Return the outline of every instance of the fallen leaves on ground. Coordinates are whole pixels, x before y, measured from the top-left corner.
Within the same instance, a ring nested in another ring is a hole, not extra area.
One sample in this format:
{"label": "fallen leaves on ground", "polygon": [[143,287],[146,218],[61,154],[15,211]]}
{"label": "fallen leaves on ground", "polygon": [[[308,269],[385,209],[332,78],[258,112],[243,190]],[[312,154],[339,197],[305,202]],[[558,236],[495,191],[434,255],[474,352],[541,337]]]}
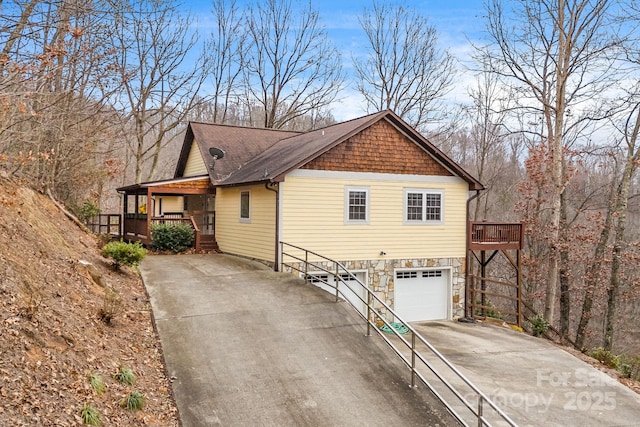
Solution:
{"label": "fallen leaves on ground", "polygon": [[[116,272],[111,269],[110,263],[99,255],[98,239],[82,231],[62,214],[48,198],[4,177],[0,177],[0,312],[0,425],[23,426],[75,426],[82,423],[81,412],[86,403],[99,410],[102,426],[178,426],[177,412],[163,364],[161,348],[153,324],[149,301],[139,276],[132,270]],[[110,326],[99,319],[107,293],[117,291],[121,306]],[[120,402],[133,390],[139,390],[145,397],[145,406],[140,412],[123,409]],[[129,367],[136,375],[135,386],[124,386],[113,378],[120,366]],[[101,377],[105,385],[103,394],[91,388],[89,377],[92,373]],[[98,284],[81,261],[90,263],[101,276],[102,285]]]}

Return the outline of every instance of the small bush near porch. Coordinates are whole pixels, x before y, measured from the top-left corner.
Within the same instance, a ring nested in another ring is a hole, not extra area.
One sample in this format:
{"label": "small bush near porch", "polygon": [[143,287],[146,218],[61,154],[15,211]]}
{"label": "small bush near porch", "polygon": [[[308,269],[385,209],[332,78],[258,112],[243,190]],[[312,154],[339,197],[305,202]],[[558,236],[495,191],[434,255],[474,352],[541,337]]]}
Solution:
{"label": "small bush near porch", "polygon": [[159,251],[171,251],[175,253],[182,252],[192,247],[195,237],[195,230],[189,225],[185,223],[178,223],[174,224],[154,224],[151,231],[152,237],[151,249]]}
{"label": "small bush near porch", "polygon": [[104,257],[111,258],[113,261],[113,267],[115,271],[120,270],[121,266],[126,265],[124,266],[134,267],[140,264],[140,263],[146,254],[146,251],[139,242],[133,243],[127,243],[121,240],[122,241],[114,241],[107,244],[102,248],[101,253]]}

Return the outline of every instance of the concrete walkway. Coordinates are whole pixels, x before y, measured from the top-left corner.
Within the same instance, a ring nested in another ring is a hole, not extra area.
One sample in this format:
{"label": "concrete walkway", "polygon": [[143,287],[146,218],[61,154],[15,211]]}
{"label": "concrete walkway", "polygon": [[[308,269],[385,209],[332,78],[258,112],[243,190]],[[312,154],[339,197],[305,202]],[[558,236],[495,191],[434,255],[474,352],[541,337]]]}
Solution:
{"label": "concrete walkway", "polygon": [[260,264],[224,255],[185,255],[181,256],[148,256],[141,266],[142,277],[149,293],[169,373],[174,379],[173,388],[183,426],[448,426],[457,424],[440,403],[423,388],[409,389],[409,372],[378,337],[364,337],[365,328],[362,321],[346,303],[336,303],[331,295],[290,276],[272,272]]}

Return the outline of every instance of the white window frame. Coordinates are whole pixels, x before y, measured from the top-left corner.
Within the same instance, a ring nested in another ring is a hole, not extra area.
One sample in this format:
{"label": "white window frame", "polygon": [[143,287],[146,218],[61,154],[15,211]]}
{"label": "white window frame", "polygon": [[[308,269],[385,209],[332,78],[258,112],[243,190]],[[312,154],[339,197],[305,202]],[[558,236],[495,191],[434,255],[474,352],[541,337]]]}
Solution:
{"label": "white window frame", "polygon": [[[403,223],[410,225],[440,225],[444,224],[444,217],[445,213],[444,206],[445,202],[444,197],[444,190],[440,189],[410,188],[405,188],[403,192]],[[421,206],[422,212],[422,220],[412,220],[408,219],[408,194],[422,194],[422,200]],[[440,197],[440,220],[427,220],[426,203],[426,194],[438,194]]]}
{"label": "white window frame", "polygon": [[[242,223],[250,223],[251,221],[251,191],[249,190],[244,190],[239,192],[239,221]],[[243,218],[242,205],[243,193],[248,195],[248,216]]]}
{"label": "white window frame", "polygon": [[[370,187],[352,187],[348,186],[345,187],[344,206],[344,224],[369,224],[370,220]],[[350,192],[364,192],[366,200],[365,201],[365,220],[357,219],[350,219],[349,215],[350,199]]]}

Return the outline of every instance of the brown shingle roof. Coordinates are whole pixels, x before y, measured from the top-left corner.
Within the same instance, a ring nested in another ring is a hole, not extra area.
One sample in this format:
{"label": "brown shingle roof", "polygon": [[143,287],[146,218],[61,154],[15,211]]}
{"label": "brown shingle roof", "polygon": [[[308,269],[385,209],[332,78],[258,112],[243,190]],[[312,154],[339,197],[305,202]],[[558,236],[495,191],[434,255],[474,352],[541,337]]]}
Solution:
{"label": "brown shingle roof", "polygon": [[225,153],[224,158],[216,161],[213,171],[209,170],[209,175],[214,183],[221,181],[250,160],[280,140],[300,133],[296,132],[259,128],[254,128],[194,122],[190,122],[186,132],[185,139],[174,175],[176,178],[182,176],[193,141],[196,141],[200,152],[207,166],[212,162],[209,153],[209,148],[221,148]]}
{"label": "brown shingle roof", "polygon": [[225,153],[224,158],[216,161],[214,170],[210,174],[213,184],[217,186],[229,186],[260,182],[282,181],[285,175],[323,154],[332,148],[380,120],[387,120],[403,132],[447,169],[468,182],[470,190],[482,190],[484,186],[394,113],[387,110],[305,133],[198,123],[190,123],[176,170],[176,178],[182,175],[193,140],[197,142],[205,163],[209,163],[209,148],[214,147],[222,149]]}
{"label": "brown shingle roof", "polygon": [[327,151],[333,147],[366,127],[377,120],[384,113],[377,113],[309,132],[282,139],[257,156],[221,182],[222,185],[235,185],[243,183],[264,181],[269,180],[281,181],[284,174],[304,164]]}

